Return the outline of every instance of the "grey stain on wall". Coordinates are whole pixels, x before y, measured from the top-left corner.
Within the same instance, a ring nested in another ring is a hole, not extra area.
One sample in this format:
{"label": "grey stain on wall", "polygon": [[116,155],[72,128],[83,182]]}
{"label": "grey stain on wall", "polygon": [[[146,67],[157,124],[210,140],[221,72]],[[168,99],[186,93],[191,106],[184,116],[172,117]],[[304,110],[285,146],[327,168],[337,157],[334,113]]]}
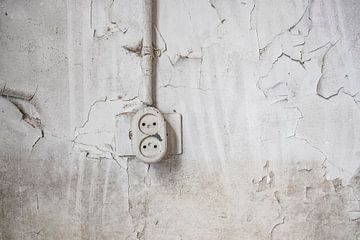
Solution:
{"label": "grey stain on wall", "polygon": [[40,1],[1,1],[0,6],[0,88],[0,238],[5,239],[281,239],[360,239],[360,217],[360,167],[359,57],[360,49],[358,32],[360,4],[356,1],[289,0],[273,1],[156,1],[155,33],[156,103],[162,112],[182,112],[184,154],[150,166],[131,158],[118,157],[114,136],[116,132],[115,117],[132,111],[140,105],[142,28],[141,1],[91,1],[57,1],[49,3]]}

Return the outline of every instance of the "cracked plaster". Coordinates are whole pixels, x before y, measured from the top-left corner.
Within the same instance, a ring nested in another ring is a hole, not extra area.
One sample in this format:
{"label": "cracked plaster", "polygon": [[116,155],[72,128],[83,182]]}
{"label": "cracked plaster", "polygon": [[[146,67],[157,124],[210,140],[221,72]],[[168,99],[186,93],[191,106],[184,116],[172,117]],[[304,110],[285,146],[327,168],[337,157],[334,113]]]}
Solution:
{"label": "cracked plaster", "polygon": [[295,239],[359,239],[360,200],[359,97],[359,3],[355,1],[318,0],[170,1],[161,0],[156,2],[155,30],[156,104],[164,112],[177,111],[183,115],[183,134],[184,154],[150,166],[131,158],[117,157],[115,145],[115,118],[117,114],[135,111],[140,105],[139,92],[141,80],[141,1],[103,0],[84,1],[29,2],[5,1],[0,2],[0,43],[3,50],[0,56],[1,118],[0,183],[0,238],[13,239],[283,239],[283,235]]}

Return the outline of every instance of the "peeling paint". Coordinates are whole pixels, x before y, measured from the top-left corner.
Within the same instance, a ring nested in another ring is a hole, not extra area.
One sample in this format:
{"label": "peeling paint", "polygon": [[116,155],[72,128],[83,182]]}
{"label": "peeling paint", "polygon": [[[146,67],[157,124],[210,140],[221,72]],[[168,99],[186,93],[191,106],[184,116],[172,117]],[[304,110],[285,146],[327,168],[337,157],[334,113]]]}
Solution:
{"label": "peeling paint", "polygon": [[51,2],[23,1],[4,1],[0,3],[0,43],[2,50],[0,58],[0,173],[0,236],[5,239],[207,239],[211,240],[224,239],[294,239],[359,239],[360,200],[360,129],[359,38],[358,33],[360,4],[356,1],[298,0],[259,1],[255,0],[231,1],[206,0],[200,1],[154,1],[154,85],[157,107],[163,112],[180,112],[183,117],[183,154],[149,166],[133,158],[118,157],[115,141],[117,116],[129,116],[143,105],[138,97],[142,82],[141,62],[142,36],[141,4],[137,1],[68,1]]}

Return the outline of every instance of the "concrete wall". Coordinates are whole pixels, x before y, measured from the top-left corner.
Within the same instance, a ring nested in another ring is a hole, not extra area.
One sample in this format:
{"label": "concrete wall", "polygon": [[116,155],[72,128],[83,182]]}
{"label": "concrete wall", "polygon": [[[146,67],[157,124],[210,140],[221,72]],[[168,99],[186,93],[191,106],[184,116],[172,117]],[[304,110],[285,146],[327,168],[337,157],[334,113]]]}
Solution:
{"label": "concrete wall", "polygon": [[121,158],[116,155],[115,115],[140,105],[138,91],[141,86],[141,0],[42,1],[38,0],[0,0],[0,7],[0,119],[0,239],[161,239],[206,240],[271,239],[360,240],[360,113],[359,109],[360,95],[360,2],[356,0],[237,0],[158,0],[156,4],[156,48],[159,56],[156,60],[156,105],[164,112],[177,111],[183,115],[183,132],[184,154],[150,166],[131,158]]}

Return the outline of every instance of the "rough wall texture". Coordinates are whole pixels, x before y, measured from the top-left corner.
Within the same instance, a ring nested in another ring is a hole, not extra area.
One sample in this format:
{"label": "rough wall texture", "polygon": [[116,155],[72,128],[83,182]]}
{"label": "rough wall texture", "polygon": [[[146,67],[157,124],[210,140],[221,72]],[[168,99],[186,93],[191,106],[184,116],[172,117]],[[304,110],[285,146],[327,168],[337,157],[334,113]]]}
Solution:
{"label": "rough wall texture", "polygon": [[156,86],[157,106],[164,112],[176,111],[183,114],[184,154],[150,166],[131,158],[121,158],[116,155],[115,116],[140,104],[138,90],[141,86],[141,0],[40,1],[0,0],[0,7],[0,111],[0,239],[161,239],[258,240],[267,239],[360,240],[360,234],[360,66],[360,2],[356,0],[341,1],[337,0],[198,0],[157,0],[156,5]]}

